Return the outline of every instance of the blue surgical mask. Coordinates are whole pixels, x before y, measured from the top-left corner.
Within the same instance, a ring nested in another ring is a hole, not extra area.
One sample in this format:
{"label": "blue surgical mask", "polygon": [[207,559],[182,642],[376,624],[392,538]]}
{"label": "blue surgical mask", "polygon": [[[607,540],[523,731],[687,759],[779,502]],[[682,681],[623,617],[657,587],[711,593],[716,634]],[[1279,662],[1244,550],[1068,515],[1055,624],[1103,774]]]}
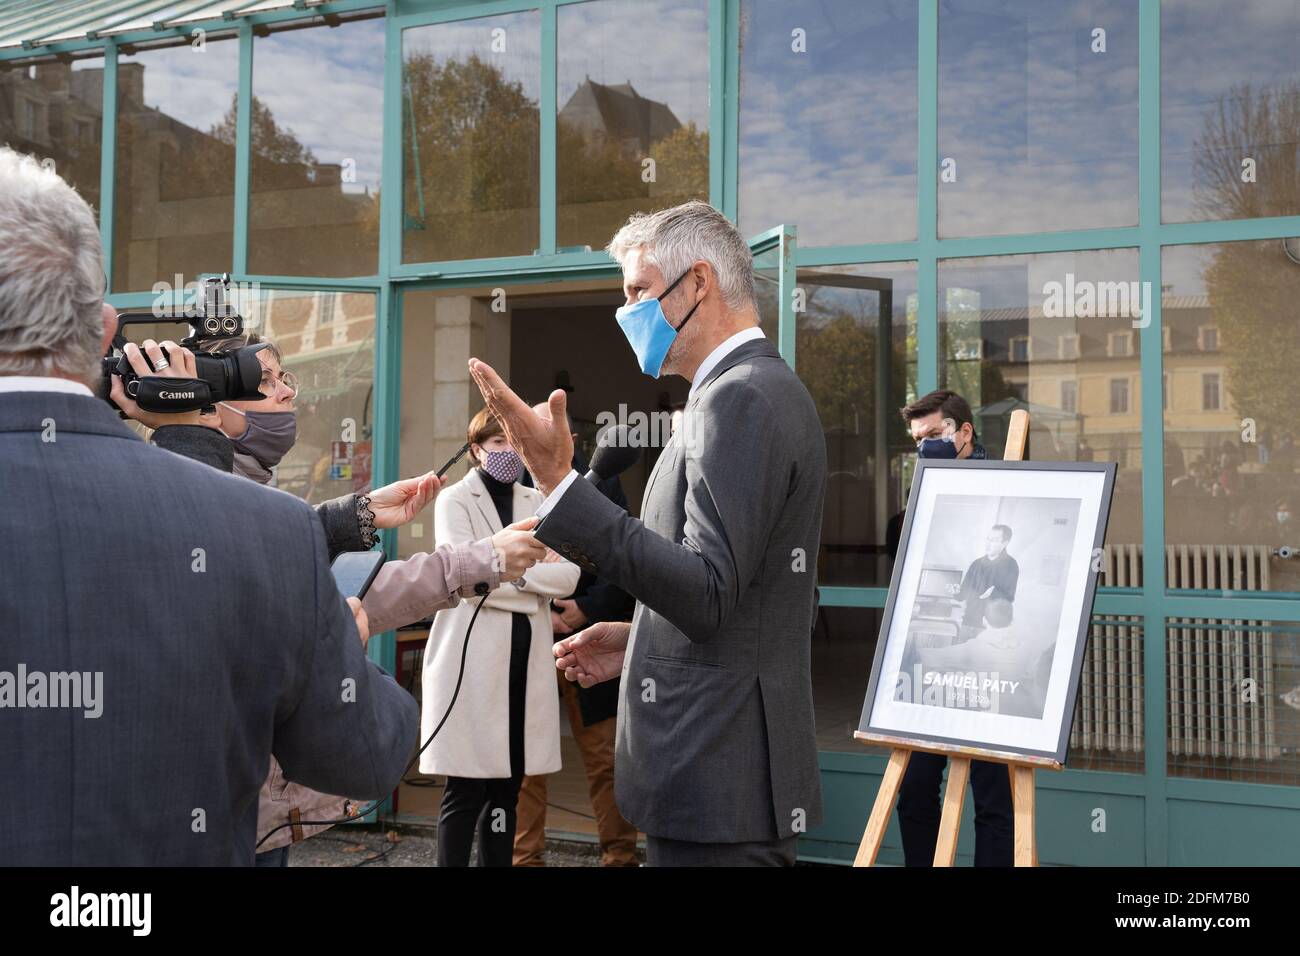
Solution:
{"label": "blue surgical mask", "polygon": [[918,457],[928,459],[945,459],[952,460],[958,458],[958,451],[952,437],[933,437],[924,439],[918,447]]}
{"label": "blue surgical mask", "polygon": [[632,347],[642,372],[655,378],[660,378],[663,363],[675,338],[699,306],[700,301],[695,304],[676,328],[669,324],[662,309],[661,302],[689,273],[689,268],[663,291],[658,298],[645,300],[621,307],[615,312],[618,324]]}

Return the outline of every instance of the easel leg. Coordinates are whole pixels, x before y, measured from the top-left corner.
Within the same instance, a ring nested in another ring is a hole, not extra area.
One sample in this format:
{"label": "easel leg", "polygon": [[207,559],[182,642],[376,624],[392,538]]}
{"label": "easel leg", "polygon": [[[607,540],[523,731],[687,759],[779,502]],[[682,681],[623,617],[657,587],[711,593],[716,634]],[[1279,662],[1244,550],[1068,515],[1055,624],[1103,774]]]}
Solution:
{"label": "easel leg", "polygon": [[1038,867],[1036,835],[1035,787],[1032,767],[1012,764],[1007,766],[1011,779],[1011,787],[1014,812],[1014,866]]}
{"label": "easel leg", "polygon": [[873,866],[875,861],[891,816],[911,751],[902,748],[893,750],[883,778],[863,837],[853,865],[857,867]]}
{"label": "easel leg", "polygon": [[970,772],[970,757],[949,757],[947,780],[938,837],[933,864],[936,867],[952,867],[955,860],[957,841],[966,788]]}

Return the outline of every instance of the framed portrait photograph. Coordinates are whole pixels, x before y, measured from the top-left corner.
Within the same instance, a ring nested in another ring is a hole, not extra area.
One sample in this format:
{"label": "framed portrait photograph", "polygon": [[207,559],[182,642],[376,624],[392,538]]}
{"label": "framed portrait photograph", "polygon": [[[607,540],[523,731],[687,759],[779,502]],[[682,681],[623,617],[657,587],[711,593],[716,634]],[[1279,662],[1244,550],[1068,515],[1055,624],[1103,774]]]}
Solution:
{"label": "framed portrait photograph", "polygon": [[1114,462],[959,461],[921,459],[915,472],[857,738],[911,744],[920,749],[969,748],[1013,758],[1033,758],[1064,764],[1090,622],[1116,468]]}

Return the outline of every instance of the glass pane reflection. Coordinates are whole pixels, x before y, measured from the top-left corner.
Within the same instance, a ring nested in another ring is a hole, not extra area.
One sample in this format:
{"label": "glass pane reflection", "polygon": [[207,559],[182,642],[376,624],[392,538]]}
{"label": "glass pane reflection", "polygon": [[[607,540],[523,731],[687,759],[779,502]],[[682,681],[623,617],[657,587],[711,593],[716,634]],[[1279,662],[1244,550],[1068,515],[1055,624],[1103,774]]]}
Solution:
{"label": "glass pane reflection", "polygon": [[916,267],[914,263],[877,264],[800,269],[797,276],[805,310],[797,313],[796,370],[813,397],[826,438],[828,466],[818,573],[822,585],[888,587],[893,565],[888,546],[890,521],[903,507],[905,462],[915,453],[897,411],[915,396],[916,352]]}
{"label": "glass pane reflection", "polygon": [[403,263],[533,254],[539,237],[538,172],[540,65],[540,13],[526,12],[412,28],[403,32]]}
{"label": "glass pane reflection", "polygon": [[1036,232],[1135,225],[1137,221],[1138,71],[1137,4],[1129,0],[947,0],[939,6],[939,235],[944,237]]}
{"label": "glass pane reflection", "polygon": [[1162,257],[1164,353],[1166,540],[1171,552],[1166,582],[1170,588],[1300,591],[1300,557],[1282,558],[1278,552],[1284,545],[1300,549],[1300,432],[1295,413],[1300,404],[1300,337],[1297,333],[1295,303],[1300,300],[1300,237],[1294,239],[1165,248]]}
{"label": "glass pane reflection", "polygon": [[1167,222],[1300,215],[1300,176],[1296,159],[1300,136],[1300,0],[1238,0],[1230,5],[1212,0],[1165,0],[1161,7],[1161,125],[1162,219]]}
{"label": "glass pane reflection", "polygon": [[1110,561],[1103,585],[1140,587],[1142,435],[1141,431],[1139,329],[1149,305],[1138,282],[1138,255],[1134,249],[940,261],[938,278],[940,386],[962,393],[973,409],[977,435],[992,460],[1002,458],[1010,412],[1022,408],[1030,413],[1029,459],[1062,461],[1116,461],[1119,466],[1106,537]]}
{"label": "glass pane reflection", "polygon": [[76,188],[98,216],[100,201],[100,175],[102,134],[103,62],[99,57],[66,63],[57,62],[12,66],[0,72],[0,144],[54,165],[55,172]]}
{"label": "glass pane reflection", "polygon": [[861,3],[856,0],[828,0],[815,4],[791,4],[782,0],[745,0],[741,7],[739,84],[738,218],[742,233],[753,234],[782,222],[798,224],[801,246],[908,240],[916,237],[917,75],[917,5],[907,2]]}
{"label": "glass pane reflection", "polygon": [[326,28],[290,30],[255,39],[252,112],[252,155],[250,165],[249,273],[257,275],[365,276],[377,271],[382,131],[384,20],[372,19]]}
{"label": "glass pane reflection", "polygon": [[561,248],[579,246],[601,249],[631,214],[667,208],[694,199],[709,199],[708,96],[709,54],[707,4],[701,0],[604,0],[560,6],[557,18],[557,243]]}
{"label": "glass pane reflection", "polygon": [[114,249],[112,288],[116,291],[148,291],[160,280],[176,287],[203,274],[231,271],[239,43],[232,37],[216,38],[209,35],[201,46],[184,45],[118,55],[118,112],[113,235]]}

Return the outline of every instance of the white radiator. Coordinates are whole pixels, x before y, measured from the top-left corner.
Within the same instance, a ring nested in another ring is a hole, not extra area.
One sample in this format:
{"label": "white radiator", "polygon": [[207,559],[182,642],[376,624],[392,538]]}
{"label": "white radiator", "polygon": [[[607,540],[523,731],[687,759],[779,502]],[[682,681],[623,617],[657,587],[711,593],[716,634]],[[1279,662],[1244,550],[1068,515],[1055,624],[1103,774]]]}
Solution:
{"label": "white radiator", "polygon": [[[1169,753],[1176,756],[1276,759],[1281,753],[1277,740],[1272,648],[1267,633],[1246,629],[1248,622],[1199,620],[1171,625],[1167,635],[1167,683],[1169,711]],[[1134,754],[1143,750],[1144,688],[1141,622],[1120,617],[1093,625],[1083,667],[1077,712],[1070,739],[1072,749]],[[1269,548],[1261,546],[1176,545],[1166,547],[1166,580],[1168,588],[1249,591],[1269,590]],[[1141,545],[1107,545],[1105,586],[1141,587]]]}

